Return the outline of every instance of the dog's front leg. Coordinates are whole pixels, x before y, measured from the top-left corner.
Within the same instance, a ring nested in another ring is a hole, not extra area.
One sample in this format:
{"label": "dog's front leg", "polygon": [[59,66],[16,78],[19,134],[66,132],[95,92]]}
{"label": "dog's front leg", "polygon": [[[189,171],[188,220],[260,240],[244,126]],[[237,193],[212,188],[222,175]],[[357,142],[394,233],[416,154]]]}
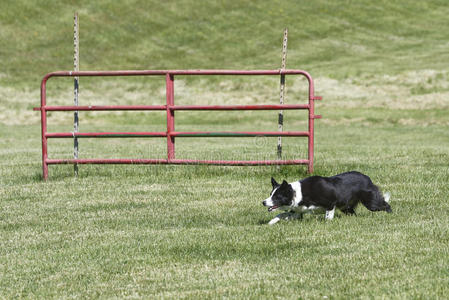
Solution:
{"label": "dog's front leg", "polygon": [[280,221],[282,219],[287,219],[293,214],[290,212],[286,212],[282,213],[278,215],[274,218],[267,224],[272,225],[273,225]]}
{"label": "dog's front leg", "polygon": [[292,212],[285,212],[278,215],[274,218],[267,224],[271,225],[275,224],[278,222],[282,219],[288,220],[289,219],[300,219],[302,218],[302,214],[301,213],[297,213],[290,211]]}
{"label": "dog's front leg", "polygon": [[331,210],[326,210],[325,217],[326,220],[332,220],[334,217],[335,209],[335,205],[334,208]]}

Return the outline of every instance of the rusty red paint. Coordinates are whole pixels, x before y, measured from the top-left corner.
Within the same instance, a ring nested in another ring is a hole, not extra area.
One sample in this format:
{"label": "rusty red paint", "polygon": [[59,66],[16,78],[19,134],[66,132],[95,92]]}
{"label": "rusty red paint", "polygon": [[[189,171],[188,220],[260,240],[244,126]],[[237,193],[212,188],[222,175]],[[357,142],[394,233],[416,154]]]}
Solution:
{"label": "rusty red paint", "polygon": [[166,137],[168,133],[164,132],[90,132],[86,133],[78,132],[71,132],[69,133],[46,133],[45,136],[47,138],[71,138],[75,137],[82,138],[122,138],[127,137],[131,138],[140,137]]}
{"label": "rusty red paint", "polygon": [[220,110],[224,111],[229,110],[273,110],[278,109],[289,110],[304,109],[308,109],[310,105],[178,105],[169,107],[169,108],[173,110],[185,110],[183,111],[192,110]]}
{"label": "rusty red paint", "polygon": [[175,105],[174,104],[174,76],[168,72],[166,75],[166,93],[167,109],[166,107],[167,113],[167,153],[168,161],[175,159],[175,138],[171,134],[174,130],[174,124],[175,112],[168,107]]}
{"label": "rusty red paint", "polygon": [[204,160],[182,159],[174,159],[170,160],[166,159],[47,159],[46,163],[50,165],[53,164],[119,164],[193,164],[225,165],[236,166],[246,166],[269,165],[288,165],[307,164],[309,160],[256,160],[252,161],[240,160]]}
{"label": "rusty red paint", "polygon": [[[308,72],[301,70],[283,70],[135,70],[113,71],[61,71],[49,73],[44,76],[41,83],[41,106],[33,110],[40,110],[41,116],[42,153],[43,179],[48,179],[48,165],[53,164],[203,164],[243,166],[248,165],[277,165],[304,164],[308,165],[308,172],[313,173],[314,137],[314,120],[322,117],[314,114],[314,100],[321,100],[321,97],[315,96],[313,80]],[[204,75],[303,75],[308,81],[309,88],[308,99],[308,104],[256,105],[174,105],[174,80],[175,76]],[[76,77],[90,76],[165,76],[166,82],[166,105],[123,105],[101,106],[46,106],[46,83],[52,77]],[[282,136],[299,137],[308,137],[308,158],[295,160],[258,160],[240,161],[175,159],[175,137],[218,137]],[[272,132],[209,132],[205,131],[187,132],[176,132],[174,127],[175,121],[175,111],[202,110],[230,111],[235,110],[293,110],[300,109],[308,110],[308,131]],[[146,111],[166,111],[167,117],[167,132],[109,132],[67,133],[47,133],[47,111],[123,111],[123,110]],[[97,138],[134,137],[167,137],[167,159],[48,159],[48,138],[74,138],[72,137]]]}
{"label": "rusty red paint", "polygon": [[169,136],[176,137],[259,137],[275,137],[279,136],[290,137],[306,137],[310,133],[306,131],[270,132],[261,132],[263,131],[247,132],[243,131],[237,132],[208,132],[204,131],[182,132],[171,131],[169,134],[166,132],[89,132],[85,133],[81,132],[59,133],[55,132],[45,133],[45,138],[71,138],[75,137],[82,138],[119,138],[154,137],[165,137]]}
{"label": "rusty red paint", "polygon": [[171,132],[171,135],[177,137],[248,137],[267,136],[278,137],[276,136],[295,137],[304,136],[308,136],[309,132],[283,132],[281,133],[276,131],[270,132],[263,132],[259,131],[253,132],[208,132],[196,131],[198,132]]}
{"label": "rusty red paint", "polygon": [[45,109],[47,111],[126,111],[124,110],[133,111],[153,111],[164,110],[168,109],[166,105],[131,105],[127,106],[123,105],[115,105],[113,106],[46,106]]}

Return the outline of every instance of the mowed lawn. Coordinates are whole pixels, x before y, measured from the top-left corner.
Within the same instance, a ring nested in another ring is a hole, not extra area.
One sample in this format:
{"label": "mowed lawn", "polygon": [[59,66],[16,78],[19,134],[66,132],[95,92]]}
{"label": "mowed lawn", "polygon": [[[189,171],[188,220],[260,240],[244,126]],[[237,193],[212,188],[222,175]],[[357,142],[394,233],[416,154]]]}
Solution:
{"label": "mowed lawn", "polygon": [[[419,3],[361,1],[344,6],[325,1],[300,2],[245,4],[237,1],[207,4],[185,0],[177,4],[136,1],[127,6],[113,1],[81,2],[82,69],[126,69],[205,68],[278,69],[282,32],[288,22],[290,38],[287,67],[308,70],[315,79],[316,93],[324,98],[316,103],[316,113],[324,116],[315,123],[315,175],[328,176],[355,169],[368,175],[385,192],[390,192],[393,214],[371,212],[359,205],[356,216],[347,216],[338,211],[333,221],[325,221],[323,215],[307,215],[303,219],[266,225],[273,216],[261,203],[271,192],[270,177],[291,182],[308,176],[305,166],[267,166],[249,167],[138,165],[82,165],[76,178],[71,165],[50,166],[50,180],[42,181],[39,113],[31,110],[39,104],[39,80],[46,72],[71,68],[71,19],[77,7],[66,1],[47,7],[33,6],[31,2],[7,1],[1,12],[0,59],[0,298],[141,298],[204,299],[213,298],[256,299],[445,299],[449,293],[449,83],[447,41],[447,4],[436,0]],[[239,77],[189,78],[180,76],[175,79],[175,104],[273,104],[279,101],[279,77]],[[164,104],[165,90],[163,79],[81,79],[81,105],[136,104]],[[277,138],[176,138],[176,155],[180,158],[209,159],[275,159]],[[176,130],[267,131],[277,130],[277,111],[265,112],[176,112]],[[80,139],[80,158],[165,158],[166,139],[129,139]],[[81,131],[164,131],[166,121],[164,112],[80,113]],[[50,79],[48,104],[72,105],[72,80]],[[301,78],[287,76],[286,103],[305,103],[307,90]],[[307,146],[305,138],[283,138],[285,158],[306,158]],[[49,131],[73,131],[73,113],[49,113]],[[49,142],[50,158],[72,158],[73,140],[56,139]],[[307,130],[307,120],[304,112],[285,112],[285,130]]]}
{"label": "mowed lawn", "polygon": [[[383,190],[391,193],[393,214],[373,213],[360,206],[354,218],[337,213],[335,220],[326,223],[321,216],[308,215],[301,221],[281,222],[273,227],[266,224],[272,217],[260,203],[270,192],[270,176],[291,181],[307,176],[304,166],[286,167],[148,166],[80,166],[80,176],[74,179],[72,166],[50,166],[50,181],[41,182],[40,167],[39,130],[37,126],[14,126],[14,132],[2,130],[1,247],[1,294],[6,297],[78,297],[259,298],[323,298],[365,297],[370,298],[444,298],[448,291],[449,211],[448,196],[448,133],[445,126],[398,125],[382,123],[378,124],[329,125],[320,123],[317,129],[315,174],[328,175],[349,170],[359,170],[369,175]],[[262,143],[251,140],[224,139],[220,142],[210,142],[199,139],[190,139],[179,144],[189,149],[184,155],[210,156],[214,154],[220,158],[224,150],[228,158],[241,157],[237,149],[257,148]],[[98,157],[114,148],[110,157],[125,157],[145,155],[153,149],[162,153],[163,143],[128,139],[119,144],[117,140],[96,140],[98,146],[88,154]],[[275,152],[275,139],[268,139],[258,152],[267,156]],[[293,148],[304,149],[290,140],[285,149]],[[59,149],[71,148],[55,145]]]}

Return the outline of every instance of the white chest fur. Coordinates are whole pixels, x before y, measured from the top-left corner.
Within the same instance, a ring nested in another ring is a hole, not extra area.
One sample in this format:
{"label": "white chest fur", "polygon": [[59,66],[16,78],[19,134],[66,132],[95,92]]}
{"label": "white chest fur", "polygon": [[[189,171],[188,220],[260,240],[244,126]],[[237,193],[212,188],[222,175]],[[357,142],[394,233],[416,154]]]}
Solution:
{"label": "white chest fur", "polygon": [[295,196],[293,200],[292,207],[298,207],[299,204],[302,200],[302,196],[301,183],[297,181],[290,184],[295,193]]}

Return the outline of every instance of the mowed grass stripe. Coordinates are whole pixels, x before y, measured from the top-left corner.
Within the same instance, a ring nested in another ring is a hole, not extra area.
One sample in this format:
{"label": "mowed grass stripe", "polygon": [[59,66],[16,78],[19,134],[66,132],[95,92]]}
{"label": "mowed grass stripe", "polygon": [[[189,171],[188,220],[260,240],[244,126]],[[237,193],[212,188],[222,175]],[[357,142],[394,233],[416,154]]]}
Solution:
{"label": "mowed grass stripe", "polygon": [[[448,246],[447,204],[444,200],[447,180],[444,167],[446,156],[438,154],[442,146],[438,139],[412,148],[396,144],[378,144],[378,139],[366,140],[371,146],[347,152],[347,144],[340,144],[338,137],[349,133],[336,125],[320,131],[317,173],[325,175],[352,168],[366,171],[384,190],[392,192],[393,214],[371,213],[361,206],[357,210],[358,217],[349,217],[339,213],[333,222],[325,222],[321,216],[308,215],[302,221],[284,222],[272,227],[265,225],[272,217],[260,203],[270,192],[269,176],[295,180],[307,175],[300,167],[282,167],[279,171],[274,167],[151,166],[142,168],[130,166],[82,166],[79,179],[74,179],[70,166],[59,166],[51,169],[52,176],[49,182],[43,184],[38,176],[40,165],[36,163],[26,168],[13,166],[2,172],[11,174],[14,185],[2,189],[2,263],[4,270],[3,284],[4,295],[66,296],[75,295],[182,297],[266,297],[301,295],[305,297],[340,296],[366,297],[384,295],[395,297],[424,296],[438,297],[445,294]],[[414,131],[403,131],[390,126],[390,136],[405,139],[415,137]],[[370,132],[382,132],[385,127],[369,128],[355,127],[354,145],[359,137]],[[202,142],[188,139],[187,143],[201,153],[210,149],[197,147]],[[433,149],[435,154],[429,167],[426,149]],[[423,128],[420,132],[432,135],[433,128]],[[220,145],[207,144],[214,151],[220,149]],[[33,144],[40,144],[37,136]]]}

